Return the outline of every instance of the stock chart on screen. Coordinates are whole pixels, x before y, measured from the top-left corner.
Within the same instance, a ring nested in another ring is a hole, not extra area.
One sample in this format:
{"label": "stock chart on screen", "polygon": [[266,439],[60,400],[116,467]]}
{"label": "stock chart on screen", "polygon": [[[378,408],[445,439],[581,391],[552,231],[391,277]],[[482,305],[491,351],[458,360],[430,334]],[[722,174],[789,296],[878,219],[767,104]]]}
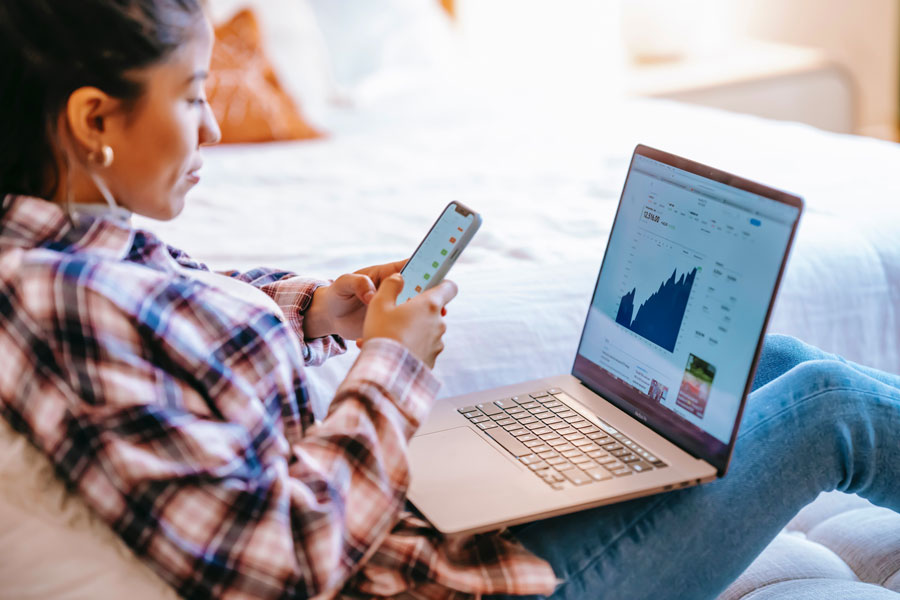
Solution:
{"label": "stock chart on screen", "polygon": [[698,270],[694,268],[689,274],[682,274],[676,281],[677,270],[673,270],[672,275],[638,308],[635,316],[635,299],[637,288],[633,289],[621,299],[615,321],[639,335],[671,352],[675,347],[675,343],[680,331],[691,290]]}
{"label": "stock chart on screen", "polygon": [[637,155],[627,182],[578,352],[611,375],[721,440],[726,440],[730,434],[782,258],[796,214],[782,213],[778,203]]}

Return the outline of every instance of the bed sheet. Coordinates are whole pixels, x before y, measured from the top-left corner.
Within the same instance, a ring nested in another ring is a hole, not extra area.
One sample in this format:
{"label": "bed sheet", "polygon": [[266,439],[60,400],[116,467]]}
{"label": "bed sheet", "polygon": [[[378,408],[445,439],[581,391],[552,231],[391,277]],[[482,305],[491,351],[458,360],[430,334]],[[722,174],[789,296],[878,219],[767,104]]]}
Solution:
{"label": "bed sheet", "polygon": [[[328,278],[364,266],[408,256],[446,202],[460,200],[483,213],[484,225],[451,274],[461,291],[449,307],[446,347],[435,368],[447,396],[570,370],[631,152],[639,141],[805,196],[807,207],[769,330],[791,334],[855,360],[900,373],[900,210],[898,206],[900,151],[894,144],[821,132],[808,127],[656,101],[632,101],[595,108],[586,102],[551,106],[523,95],[512,98],[438,91],[388,96],[361,109],[334,112],[329,118],[330,137],[322,141],[211,148],[205,151],[204,181],[190,194],[184,214],[170,223],[157,223],[138,218],[137,224],[157,231],[163,238],[217,268],[281,267]],[[356,355],[355,349],[311,372],[312,393],[320,414]]]}

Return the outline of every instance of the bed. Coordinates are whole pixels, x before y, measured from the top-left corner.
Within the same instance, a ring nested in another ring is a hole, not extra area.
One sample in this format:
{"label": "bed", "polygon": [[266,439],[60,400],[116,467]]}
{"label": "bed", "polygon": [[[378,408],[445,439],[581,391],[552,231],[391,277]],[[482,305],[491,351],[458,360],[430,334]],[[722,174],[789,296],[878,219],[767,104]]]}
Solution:
{"label": "bed", "polygon": [[[436,366],[444,397],[570,370],[631,153],[637,142],[650,145],[803,195],[808,204],[768,330],[795,336],[859,362],[900,373],[900,206],[892,200],[900,195],[900,147],[886,142],[826,133],[802,125],[769,121],[660,101],[580,101],[559,107],[536,91],[468,89],[433,73],[411,82],[394,79],[366,87],[365,98],[352,106],[315,106],[316,118],[328,137],[313,141],[223,146],[206,149],[202,183],[191,193],[182,216],[164,224],[138,218],[134,221],[217,269],[277,266],[324,278],[408,256],[441,208],[452,199],[462,201],[483,213],[484,225],[451,274],[461,291],[449,307],[446,347]],[[814,544],[802,536],[842,511],[884,511],[840,495],[782,536],[723,599],[796,597],[797,589],[778,591],[773,585],[796,577],[826,580],[827,589],[899,599],[900,518],[888,521],[885,555],[889,565],[867,580],[858,568],[831,566],[838,551],[825,545],[808,551],[828,554],[824,563],[797,563],[787,576],[777,569],[779,551],[796,558],[797,544]],[[331,394],[357,355],[353,347],[345,354],[309,372],[316,413],[325,414]],[[164,594],[148,580],[144,595],[132,589],[134,599]],[[109,560],[129,561],[119,546]],[[72,500],[53,500],[68,511]]]}

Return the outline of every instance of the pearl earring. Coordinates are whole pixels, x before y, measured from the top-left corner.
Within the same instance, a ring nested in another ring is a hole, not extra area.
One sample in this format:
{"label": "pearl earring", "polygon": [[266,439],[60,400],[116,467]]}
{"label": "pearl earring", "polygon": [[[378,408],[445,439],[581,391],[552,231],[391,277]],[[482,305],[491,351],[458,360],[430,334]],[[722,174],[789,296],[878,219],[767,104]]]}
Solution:
{"label": "pearl earring", "polygon": [[100,151],[93,151],[89,152],[88,157],[89,160],[103,168],[107,168],[112,165],[114,158],[114,153],[112,148],[108,145],[103,145]]}

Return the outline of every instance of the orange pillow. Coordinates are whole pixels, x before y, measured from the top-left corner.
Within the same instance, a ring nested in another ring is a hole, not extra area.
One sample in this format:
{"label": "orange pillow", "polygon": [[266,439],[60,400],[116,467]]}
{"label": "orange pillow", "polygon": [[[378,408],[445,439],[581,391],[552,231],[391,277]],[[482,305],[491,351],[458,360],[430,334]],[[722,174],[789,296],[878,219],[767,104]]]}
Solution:
{"label": "orange pillow", "polygon": [[322,134],[306,122],[291,98],[282,88],[263,50],[260,30],[255,13],[245,8],[227,22],[216,27],[207,92],[209,102],[222,130],[222,143],[246,143],[320,138]]}

